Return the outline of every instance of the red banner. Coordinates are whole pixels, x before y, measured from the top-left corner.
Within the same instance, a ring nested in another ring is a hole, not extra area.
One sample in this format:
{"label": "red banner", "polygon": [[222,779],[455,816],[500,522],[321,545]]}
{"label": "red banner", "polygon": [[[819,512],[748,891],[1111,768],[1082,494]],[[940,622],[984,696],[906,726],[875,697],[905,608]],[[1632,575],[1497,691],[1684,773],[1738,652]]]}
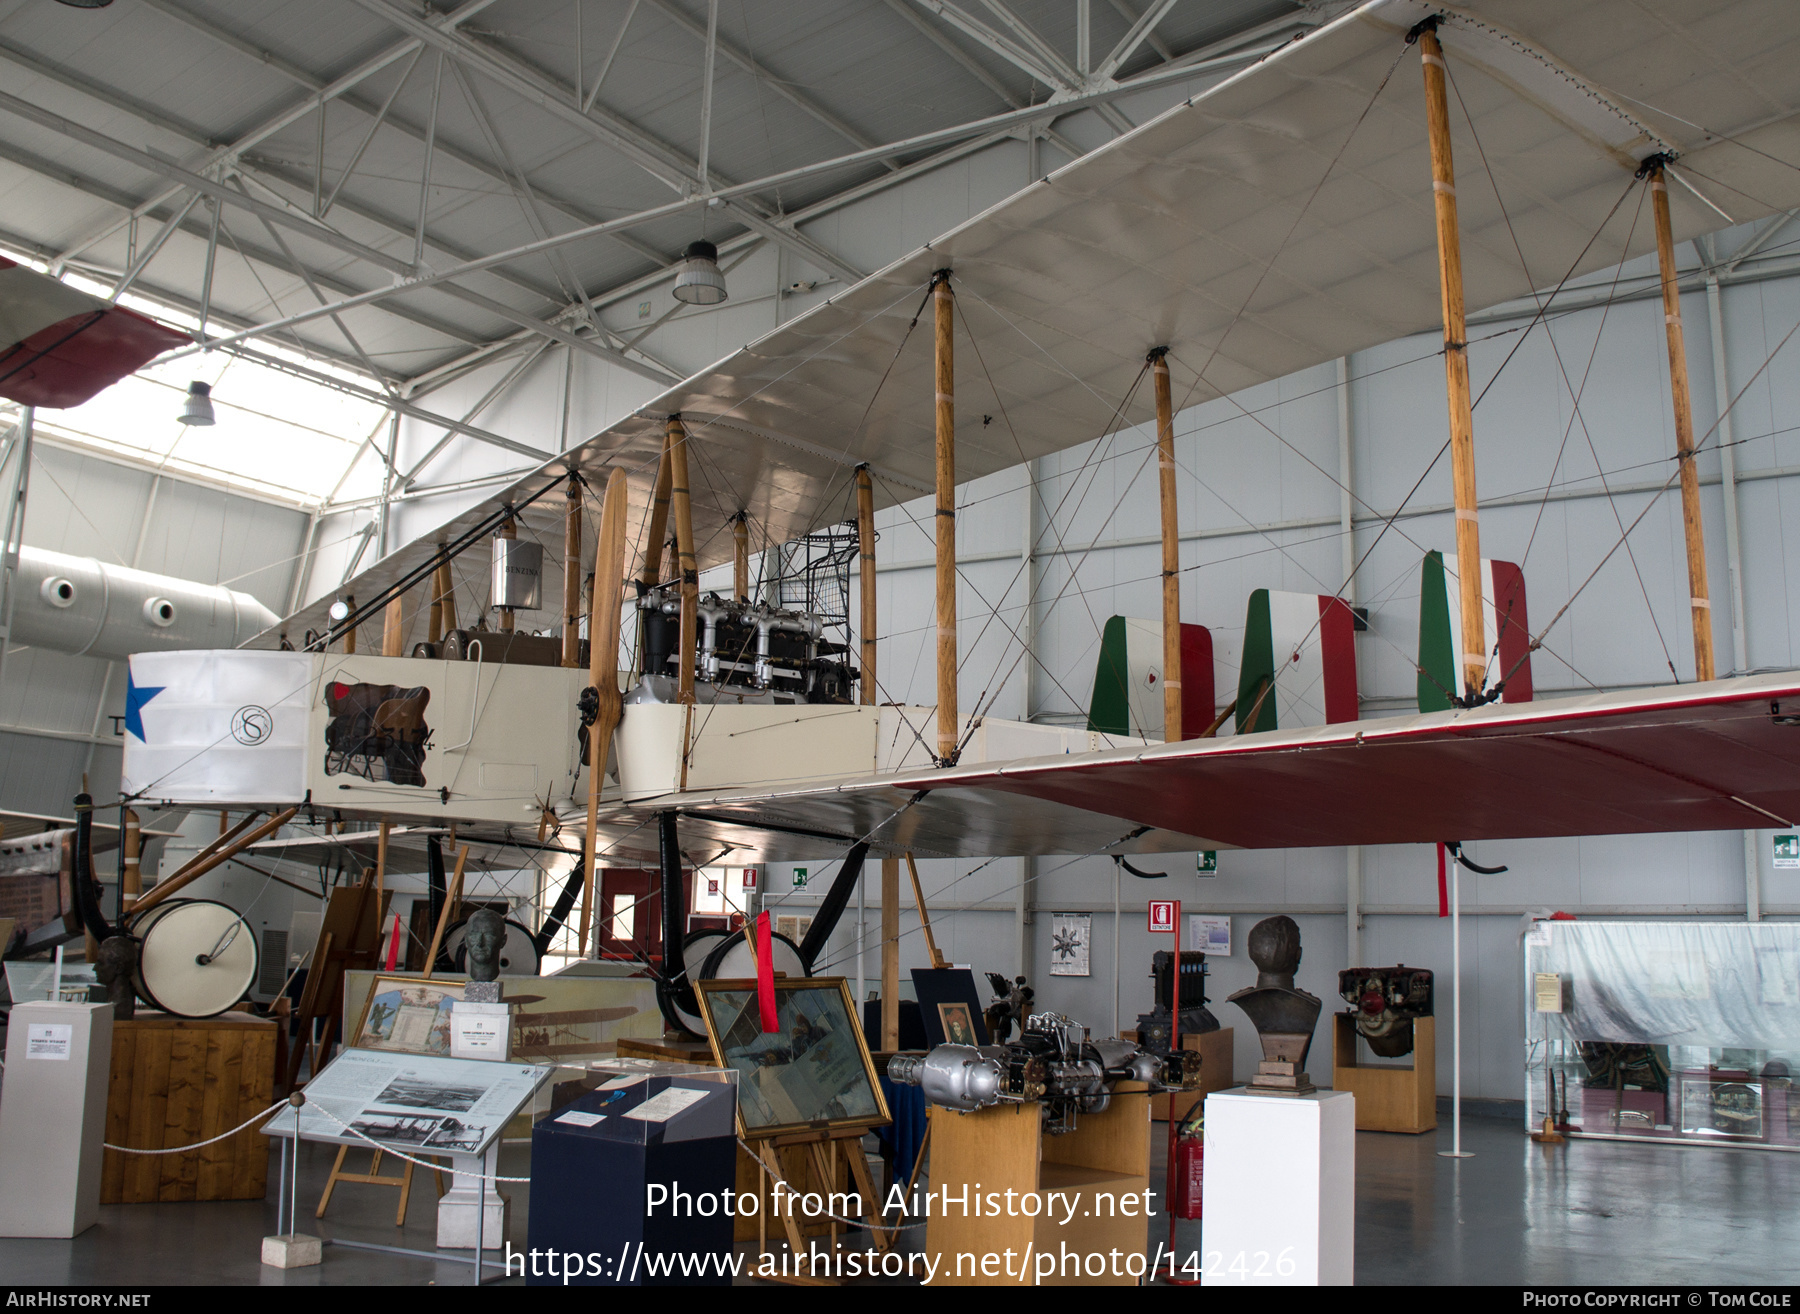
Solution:
{"label": "red banner", "polygon": [[773,1033],[779,1030],[772,958],[772,935],[769,915],[766,910],[758,915],[754,931],[756,938],[756,958],[758,997],[761,1028],[764,1033]]}

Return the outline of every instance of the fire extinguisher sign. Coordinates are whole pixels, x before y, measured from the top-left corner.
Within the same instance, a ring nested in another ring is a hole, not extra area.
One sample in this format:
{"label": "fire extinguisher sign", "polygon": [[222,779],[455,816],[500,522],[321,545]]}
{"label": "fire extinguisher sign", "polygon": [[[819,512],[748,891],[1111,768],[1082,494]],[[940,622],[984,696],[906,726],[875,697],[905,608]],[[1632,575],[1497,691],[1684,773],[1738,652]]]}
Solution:
{"label": "fire extinguisher sign", "polygon": [[1172,900],[1151,900],[1148,905],[1148,929],[1150,933],[1172,933],[1176,931],[1177,913],[1177,902]]}

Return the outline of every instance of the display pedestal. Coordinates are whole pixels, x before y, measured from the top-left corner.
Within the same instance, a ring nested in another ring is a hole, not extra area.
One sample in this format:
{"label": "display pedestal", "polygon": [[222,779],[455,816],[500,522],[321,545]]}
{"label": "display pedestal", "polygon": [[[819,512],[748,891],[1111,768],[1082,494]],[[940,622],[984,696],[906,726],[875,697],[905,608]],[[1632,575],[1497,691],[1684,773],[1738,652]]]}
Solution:
{"label": "display pedestal", "polygon": [[1334,1014],[1333,1087],[1356,1096],[1356,1130],[1419,1134],[1436,1128],[1435,1046],[1434,1017],[1413,1019],[1414,1047],[1409,1068],[1394,1063],[1358,1065],[1354,1016],[1346,1013]]}
{"label": "display pedestal", "polygon": [[[105,1141],[138,1149],[168,1149],[208,1141],[269,1106],[273,1099],[278,1023],[238,1012],[197,1020],[142,1010],[132,1019],[113,1024]],[[101,1200],[102,1204],[261,1199],[266,1195],[269,1139],[251,1128],[189,1154],[134,1155],[105,1151]]]}
{"label": "display pedestal", "polygon": [[[931,1189],[971,1203],[967,1213],[956,1203],[931,1215],[926,1225],[924,1250],[936,1259],[939,1284],[1012,1286],[1091,1284],[1135,1286],[1138,1280],[1110,1266],[1098,1277],[1081,1272],[1081,1255],[1144,1252],[1148,1225],[1141,1208],[1129,1216],[1116,1204],[1129,1195],[1141,1196],[1149,1184],[1150,1122],[1146,1086],[1120,1081],[1105,1113],[1079,1113],[1075,1133],[1045,1137],[1038,1103],[1003,1103],[963,1114],[937,1105],[929,1108]],[[1022,1194],[1062,1193],[1056,1216],[974,1210],[975,1197],[1010,1191]],[[1036,1260],[1026,1274],[1018,1269],[1026,1255],[1059,1257],[1056,1268],[1041,1275]]]}
{"label": "display pedestal", "polygon": [[[729,1271],[715,1264],[733,1251],[733,1219],[715,1206],[702,1215],[692,1202],[724,1199],[733,1185],[735,1102],[730,1084],[718,1083],[706,1099],[657,1124],[622,1117],[607,1091],[583,1095],[559,1114],[541,1120],[533,1130],[528,1250],[558,1257],[527,1271],[527,1286],[729,1285]],[[656,1262],[678,1254],[702,1256],[708,1269],[698,1277],[662,1272]],[[662,1200],[652,1208],[649,1187],[662,1186]],[[560,1264],[575,1255],[571,1276],[560,1275]],[[662,1090],[674,1083],[651,1077],[650,1084]],[[674,1197],[677,1190],[686,1194],[686,1205]],[[600,1262],[580,1262],[591,1254]]]}
{"label": "display pedestal", "polygon": [[0,1105],[0,1237],[72,1238],[98,1222],[107,1088],[113,1028],[112,1005],[30,1002],[13,1005],[8,1026],[4,1098]]}
{"label": "display pedestal", "polygon": [[[482,1179],[497,1174],[498,1144],[498,1140],[481,1156],[451,1155],[452,1185],[438,1201],[436,1244],[439,1249],[473,1249],[477,1242],[477,1229],[479,1225],[483,1250],[500,1248],[505,1244],[510,1216],[510,1199],[498,1189],[496,1183]],[[477,1219],[477,1208],[485,1211],[485,1218]]]}
{"label": "display pedestal", "polygon": [[1347,1285],[1353,1282],[1356,1097],[1345,1091],[1316,1091],[1292,1099],[1248,1094],[1241,1089],[1209,1094],[1205,1107],[1202,1268],[1204,1285]]}

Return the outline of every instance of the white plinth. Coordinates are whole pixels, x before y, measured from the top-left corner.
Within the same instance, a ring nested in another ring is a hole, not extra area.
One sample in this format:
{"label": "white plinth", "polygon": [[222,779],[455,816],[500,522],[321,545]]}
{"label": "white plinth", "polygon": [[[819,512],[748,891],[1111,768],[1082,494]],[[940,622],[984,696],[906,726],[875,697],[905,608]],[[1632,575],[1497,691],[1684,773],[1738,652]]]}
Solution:
{"label": "white plinth", "polygon": [[1242,1087],[1207,1095],[1205,1107],[1202,1268],[1204,1285],[1349,1285],[1353,1282],[1355,1113],[1353,1093],[1320,1091],[1296,1099],[1245,1094]]}
{"label": "white plinth", "polygon": [[98,1217],[113,1024],[112,1005],[33,1002],[14,1005],[9,1018],[4,1093],[0,1112],[0,1237],[71,1238],[97,1223]]}
{"label": "white plinth", "polygon": [[483,1181],[481,1174],[491,1177],[497,1172],[498,1144],[497,1140],[482,1157],[458,1155],[452,1157],[452,1184],[438,1203],[436,1244],[439,1249],[474,1249],[477,1239],[477,1209],[485,1211],[480,1223],[483,1251],[502,1247],[506,1239],[511,1201],[490,1181]]}

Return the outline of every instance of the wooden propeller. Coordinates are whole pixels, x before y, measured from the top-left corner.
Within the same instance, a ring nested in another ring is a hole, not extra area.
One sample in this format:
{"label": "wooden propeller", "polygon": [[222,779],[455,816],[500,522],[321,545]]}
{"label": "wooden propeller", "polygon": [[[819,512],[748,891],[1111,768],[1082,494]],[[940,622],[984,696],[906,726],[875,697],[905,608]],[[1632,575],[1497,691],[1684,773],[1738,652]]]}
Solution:
{"label": "wooden propeller", "polygon": [[628,503],[628,483],[623,471],[615,468],[609,477],[603,499],[596,551],[594,582],[590,616],[590,683],[598,692],[598,712],[589,732],[589,785],[584,853],[584,875],[579,927],[579,951],[585,955],[588,949],[595,883],[598,805],[611,742],[622,715],[622,697],[618,685],[617,666]]}

